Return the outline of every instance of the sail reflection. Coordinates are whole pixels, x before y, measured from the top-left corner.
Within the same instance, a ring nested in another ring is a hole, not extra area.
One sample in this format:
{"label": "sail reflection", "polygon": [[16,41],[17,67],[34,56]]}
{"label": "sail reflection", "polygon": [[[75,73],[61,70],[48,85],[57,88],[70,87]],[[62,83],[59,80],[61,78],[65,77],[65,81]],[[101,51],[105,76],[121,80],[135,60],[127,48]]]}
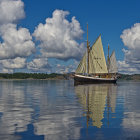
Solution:
{"label": "sail reflection", "polygon": [[[87,127],[89,124],[91,119],[91,121],[93,126],[96,126],[97,128],[101,128],[103,124],[103,120],[105,112],[105,108],[106,109],[106,113],[109,120],[109,114],[110,112],[115,113],[116,101],[116,93],[117,85],[111,84],[97,84],[99,85],[93,84],[95,85],[81,85],[75,86],[75,92],[78,98],[80,103],[83,107],[85,111],[85,115],[87,119]],[[108,124],[109,126],[109,123]]]}

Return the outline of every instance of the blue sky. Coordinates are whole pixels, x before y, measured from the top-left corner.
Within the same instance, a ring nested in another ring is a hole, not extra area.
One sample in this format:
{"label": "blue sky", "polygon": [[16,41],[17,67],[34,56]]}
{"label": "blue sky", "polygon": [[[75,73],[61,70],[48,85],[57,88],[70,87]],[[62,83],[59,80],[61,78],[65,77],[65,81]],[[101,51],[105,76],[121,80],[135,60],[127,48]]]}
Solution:
{"label": "blue sky", "polygon": [[[22,5],[17,8],[20,11],[25,12],[17,15],[16,20],[11,20],[7,22],[5,19],[6,24],[16,24],[16,29],[18,32],[19,28],[26,28],[30,34],[32,40],[28,38],[30,42],[32,41],[34,44],[30,44],[30,53],[28,50],[28,55],[19,55],[15,53],[9,57],[1,57],[1,71],[4,72],[3,69],[7,72],[14,72],[18,71],[31,72],[68,72],[73,71],[76,67],[81,56],[80,51],[74,56],[66,56],[62,57],[62,52],[61,56],[53,57],[55,54],[48,54],[48,49],[52,47],[50,45],[46,50],[45,43],[49,41],[44,39],[43,32],[39,34],[40,29],[38,25],[41,24],[45,26],[46,22],[44,21],[48,18],[52,18],[52,15],[56,9],[61,11],[61,16],[66,10],[70,13],[65,15],[64,19],[65,19],[70,23],[72,23],[72,18],[75,17],[76,21],[78,21],[80,25],[79,31],[74,38],[72,37],[74,44],[78,43],[79,47],[86,39],[86,28],[88,22],[89,28],[89,40],[91,44],[95,41],[99,34],[101,34],[105,53],[105,57],[107,54],[107,46],[109,43],[111,51],[115,50],[118,63],[118,67],[120,72],[131,73],[140,73],[139,61],[140,63],[140,57],[135,53],[139,52],[139,39],[140,33],[139,29],[140,17],[139,15],[140,11],[139,4],[140,6],[140,1],[138,0],[82,0],[59,0],[61,1],[53,0],[16,0],[11,1],[18,1],[22,2],[23,6]],[[4,38],[3,40],[4,33],[1,33],[1,44],[5,42]],[[20,63],[21,57],[23,65],[21,66],[17,66],[16,63]],[[129,29],[130,33],[124,32],[124,31]],[[5,64],[10,65],[12,62],[12,66],[5,66]],[[79,58],[75,57],[79,52]],[[69,52],[63,51],[64,55]],[[0,26],[3,26],[0,20]],[[43,44],[42,48],[38,47]],[[130,43],[134,41],[133,45]],[[34,52],[33,46],[36,50]],[[75,25],[75,31],[77,26]],[[12,25],[10,28],[14,28]],[[36,28],[36,34],[34,33]],[[46,37],[47,35],[50,33],[46,33]],[[76,52],[77,48],[74,48]],[[17,58],[18,56],[18,60],[14,60]],[[39,65],[40,62],[43,65]],[[49,50],[50,53],[53,52]],[[2,3],[3,0],[0,1]],[[39,42],[43,42],[42,44]]]}
{"label": "blue sky", "polygon": [[26,17],[21,23],[23,26],[28,28],[33,32],[35,27],[41,22],[44,23],[46,18],[48,17],[52,17],[52,14],[55,9],[58,9],[71,12],[68,18],[70,20],[72,16],[75,16],[76,18],[80,23],[81,27],[84,31],[85,33],[83,36],[83,40],[86,40],[86,32],[87,22],[89,25],[89,39],[91,42],[95,42],[94,41],[100,33],[102,34],[102,38],[104,47],[107,47],[108,42],[109,43],[111,48],[116,50],[117,58],[118,59],[122,60],[124,55],[123,54],[122,49],[124,46],[121,40],[120,35],[121,35],[123,30],[129,28],[134,24],[140,22],[140,7],[139,9],[140,1],[138,0],[115,0],[117,1],[111,0],[59,0],[61,1],[53,0],[38,0],[34,1],[30,0],[23,0],[25,4],[25,7]]}

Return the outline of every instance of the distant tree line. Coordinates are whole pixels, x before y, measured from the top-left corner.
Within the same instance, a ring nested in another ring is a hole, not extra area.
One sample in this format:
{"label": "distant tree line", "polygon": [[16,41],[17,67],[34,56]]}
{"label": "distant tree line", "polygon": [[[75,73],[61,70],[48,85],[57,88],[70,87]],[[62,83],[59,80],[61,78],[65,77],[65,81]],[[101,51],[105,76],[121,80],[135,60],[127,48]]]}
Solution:
{"label": "distant tree line", "polygon": [[6,73],[0,73],[0,78],[3,79],[40,79],[55,78],[59,77],[64,78],[62,77],[66,78],[66,75],[54,73],[49,74],[41,73],[10,73],[12,74]]}
{"label": "distant tree line", "polygon": [[140,74],[131,74],[133,75],[125,74],[119,74],[119,79],[122,80],[140,80]]}

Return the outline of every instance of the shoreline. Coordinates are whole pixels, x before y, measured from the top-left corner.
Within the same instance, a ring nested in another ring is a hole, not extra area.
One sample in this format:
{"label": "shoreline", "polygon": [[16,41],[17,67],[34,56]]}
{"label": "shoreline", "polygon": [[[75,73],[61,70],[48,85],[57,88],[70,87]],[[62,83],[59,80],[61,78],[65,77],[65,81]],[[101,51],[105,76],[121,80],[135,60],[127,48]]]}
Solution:
{"label": "shoreline", "polygon": [[69,80],[73,78],[61,78],[57,77],[59,78],[50,78],[42,79],[28,78],[24,79],[20,78],[0,78],[0,80]]}
{"label": "shoreline", "polygon": [[[67,78],[69,79],[63,78],[54,78],[40,79],[35,79],[31,78],[25,79],[15,79],[17,78],[13,79],[15,78],[11,79],[13,78],[9,79],[0,78],[0,81],[2,81],[6,80],[4,81],[9,80],[13,80],[18,81],[23,80],[28,81],[33,80],[31,81],[40,80],[40,81],[43,80],[41,81],[45,80],[43,81],[52,80],[75,80],[72,78]],[[130,81],[139,82],[140,80],[140,79],[119,79],[116,81],[121,82],[126,81]]]}
{"label": "shoreline", "polygon": [[[66,80],[73,79],[73,73],[64,74],[50,73],[52,74],[36,73],[15,73],[11,74],[5,73],[0,73],[0,80]],[[135,74],[131,75],[125,74],[118,74],[118,80],[116,81],[140,81],[140,74]]]}

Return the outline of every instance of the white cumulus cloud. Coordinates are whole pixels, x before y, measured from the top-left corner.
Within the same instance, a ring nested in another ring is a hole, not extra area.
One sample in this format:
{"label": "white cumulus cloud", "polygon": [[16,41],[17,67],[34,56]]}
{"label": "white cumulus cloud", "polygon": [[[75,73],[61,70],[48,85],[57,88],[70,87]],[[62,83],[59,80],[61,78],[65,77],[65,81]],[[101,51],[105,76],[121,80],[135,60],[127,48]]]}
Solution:
{"label": "white cumulus cloud", "polygon": [[0,72],[5,73],[13,73],[13,69],[7,69],[3,68]]}
{"label": "white cumulus cloud", "polygon": [[59,10],[55,10],[53,13],[52,18],[47,18],[45,24],[40,23],[36,29],[35,30],[33,34],[35,36],[36,40],[40,41],[40,50],[43,56],[44,57],[48,57],[60,59],[65,60],[73,58],[75,59],[79,59],[81,56],[83,52],[84,45],[79,43],[78,42],[79,38],[80,40],[83,34],[83,31],[80,26],[80,24],[76,19],[75,17],[72,17],[71,21],[67,21],[66,17],[69,13],[70,12]]}
{"label": "white cumulus cloud", "polygon": [[36,58],[31,61],[32,62],[27,63],[27,67],[28,69],[33,71],[34,72],[49,72],[51,68],[49,64],[48,63],[48,59],[46,58]]}
{"label": "white cumulus cloud", "polygon": [[17,29],[17,26],[14,24],[7,24],[0,27],[0,34],[3,40],[2,44],[1,42],[0,45],[0,59],[9,59],[19,57],[26,57],[30,55],[34,52],[35,52],[35,45],[32,40],[32,36],[30,34],[29,30],[25,28],[21,28]]}
{"label": "white cumulus cloud", "polygon": [[24,8],[24,3],[20,0],[0,0],[0,24],[14,23],[21,19],[25,17]]}
{"label": "white cumulus cloud", "polygon": [[20,0],[0,0],[0,38],[1,36],[0,45],[0,63],[1,67],[0,71],[3,72],[12,72],[16,69],[21,69],[26,67],[26,60],[28,56],[32,55],[35,51],[35,44],[32,40],[32,37],[28,29],[20,27],[18,27],[17,22],[21,19],[25,17],[24,7],[24,3]]}
{"label": "white cumulus cloud", "polygon": [[26,58],[22,58],[18,57],[14,59],[1,60],[1,62],[4,68],[7,69],[15,69],[24,68],[26,65]]}
{"label": "white cumulus cloud", "polygon": [[21,69],[26,68],[26,58],[24,58],[18,57],[14,59],[10,59],[0,60],[0,64],[1,68],[0,67],[0,72],[7,73],[13,73],[15,69]]}
{"label": "white cumulus cloud", "polygon": [[135,23],[137,24],[133,24],[135,25],[129,29],[125,29],[120,37],[121,37],[122,40],[124,44],[127,48],[125,49],[123,49],[124,54],[125,58],[124,56],[124,61],[120,61],[118,62],[120,71],[122,72],[129,73],[140,73],[140,23]]}
{"label": "white cumulus cloud", "polygon": [[61,74],[66,73],[74,72],[76,68],[75,65],[69,65],[71,64],[67,65],[58,64],[55,66],[56,70],[55,68],[56,73],[63,73]]}

